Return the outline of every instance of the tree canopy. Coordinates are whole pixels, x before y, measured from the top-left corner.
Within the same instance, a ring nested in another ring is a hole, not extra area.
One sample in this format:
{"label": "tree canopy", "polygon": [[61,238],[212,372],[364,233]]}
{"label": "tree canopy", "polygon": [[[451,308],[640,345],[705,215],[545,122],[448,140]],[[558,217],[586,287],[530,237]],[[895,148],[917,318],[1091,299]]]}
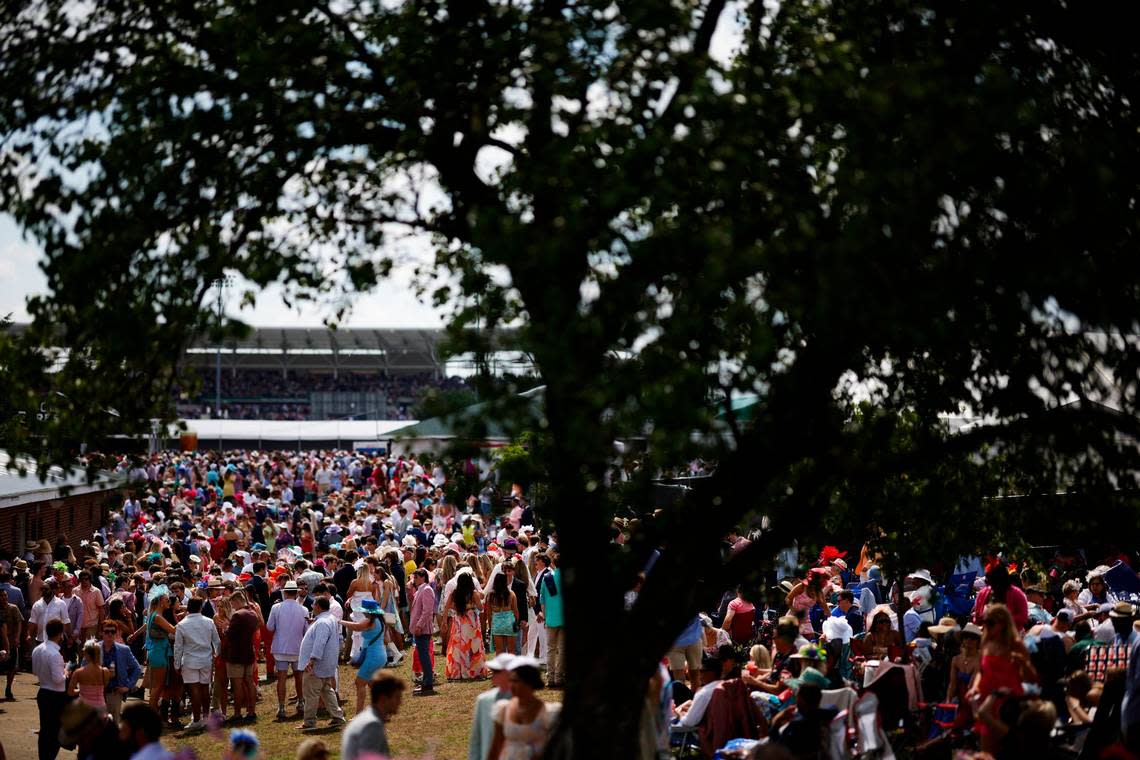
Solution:
{"label": "tree canopy", "polygon": [[[576,744],[607,756],[629,757],[647,678],[706,590],[723,588],[792,538],[901,519],[893,504],[935,504],[949,522],[994,487],[1051,492],[1060,477],[1070,489],[1116,489],[1133,459],[1128,437],[1135,419],[1140,258],[1135,253],[1139,51],[1125,22],[1061,0],[943,3],[883,1],[728,4],[725,0],[377,2],[100,2],[25,0],[0,9],[0,203],[44,249],[50,294],[31,303],[35,328],[3,349],[17,400],[45,381],[33,359],[43,344],[73,349],[50,382],[66,399],[44,434],[49,454],[115,425],[132,426],[166,410],[181,350],[197,332],[222,329],[205,306],[214,280],[235,272],[258,288],[279,281],[291,296],[346,298],[387,276],[408,234],[430,238],[434,258],[420,267],[423,290],[449,311],[455,347],[476,350],[494,328],[511,325],[545,381],[544,428],[549,512],[558,528],[566,579],[570,684],[554,756],[572,757]],[[677,506],[644,525],[643,545],[665,547],[633,610],[623,611],[622,591],[640,559],[608,543],[617,441],[634,439],[638,467],[622,498],[644,497],[655,472],[701,454],[717,461],[716,472]],[[722,563],[717,546],[725,531],[751,512],[763,512],[771,529],[747,551]],[[717,419],[722,399],[745,391],[761,398],[752,420]],[[988,422],[960,435],[945,435],[939,414],[968,414]],[[584,631],[602,619],[616,632],[603,643]],[[987,539],[962,528],[948,552]]]}

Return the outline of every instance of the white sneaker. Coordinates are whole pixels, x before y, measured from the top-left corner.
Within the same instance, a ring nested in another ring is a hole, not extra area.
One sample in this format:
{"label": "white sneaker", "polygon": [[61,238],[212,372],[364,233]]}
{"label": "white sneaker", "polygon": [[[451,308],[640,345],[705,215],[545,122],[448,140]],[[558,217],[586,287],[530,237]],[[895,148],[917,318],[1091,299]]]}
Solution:
{"label": "white sneaker", "polygon": [[202,720],[192,721],[185,729],[187,731],[192,731],[204,729],[206,728],[206,723]]}
{"label": "white sneaker", "polygon": [[388,663],[393,667],[397,666],[401,662],[405,655],[402,653],[397,651],[392,657]]}

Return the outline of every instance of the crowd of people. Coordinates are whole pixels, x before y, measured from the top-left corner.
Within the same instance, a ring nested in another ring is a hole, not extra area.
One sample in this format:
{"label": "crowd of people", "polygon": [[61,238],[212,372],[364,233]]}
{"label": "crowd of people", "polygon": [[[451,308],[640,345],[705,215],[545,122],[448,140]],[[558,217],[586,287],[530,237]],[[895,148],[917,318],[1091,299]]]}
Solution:
{"label": "crowd of people", "polygon": [[[460,377],[437,377],[428,373],[392,375],[376,372],[327,372],[227,369],[221,373],[222,419],[314,420],[310,393],[366,393],[383,395],[385,402],[384,419],[408,419],[417,400],[429,389],[447,390],[466,389],[467,383]],[[198,389],[194,394],[178,393],[177,408],[179,415],[186,418],[211,418],[215,416],[215,373],[211,370],[202,369],[198,378]]]}
{"label": "crowd of people", "polygon": [[[890,582],[867,545],[851,556],[830,545],[806,568],[765,591],[740,587],[697,616],[676,642],[651,689],[663,689],[654,724],[660,747],[692,745],[701,756],[736,757],[824,757],[839,760],[902,748],[918,757],[1026,758],[1140,757],[1140,610],[1135,603],[1140,587],[1132,556],[1117,555],[1091,567],[1080,552],[1061,551],[1036,563],[999,556],[969,559],[939,575],[920,568]],[[748,539],[733,532],[725,541],[726,557],[748,546]]]}
{"label": "crowd of people", "polygon": [[[274,721],[304,734],[321,725],[340,728],[343,759],[389,753],[386,725],[405,697],[429,699],[450,683],[491,679],[472,707],[469,760],[529,760],[539,754],[559,715],[558,705],[538,696],[565,683],[561,579],[556,531],[539,529],[535,512],[517,485],[504,494],[468,461],[461,466],[479,491],[448,499],[448,470],[442,461],[344,452],[235,452],[167,453],[118,463],[130,493],[96,534],[73,543],[67,536],[29,542],[21,556],[0,557],[0,665],[7,671],[7,699],[18,670],[30,670],[38,680],[39,756],[51,760],[62,744],[78,746],[80,757],[166,758],[160,738],[163,729],[184,735],[231,726],[231,745],[256,753],[258,702],[270,701]],[[1094,564],[1076,551],[1029,559],[998,556],[963,560],[957,568],[917,569],[891,579],[870,544],[857,549],[827,546],[804,567],[791,549],[779,558],[794,571],[762,588],[742,586],[709,601],[675,641],[649,684],[640,740],[642,758],[672,755],[849,758],[898,745],[918,754],[960,750],[986,758],[1126,756],[1140,747],[1140,638],[1136,600],[1140,587],[1132,556],[1109,556]],[[750,546],[749,536],[731,531],[723,541],[726,560]],[[317,758],[329,748],[316,736],[300,742],[298,757]],[[633,521],[616,520],[610,538],[622,545],[634,528]],[[410,657],[413,684],[405,684],[392,669]],[[627,606],[637,603],[637,584],[626,593]]]}
{"label": "crowd of people", "polygon": [[[343,732],[342,759],[389,753],[384,723],[398,708],[407,686],[391,669],[411,656],[415,698],[430,698],[449,682],[492,679],[504,704],[487,713],[471,743],[491,758],[528,758],[538,751],[557,710],[534,696],[537,689],[561,684],[561,583],[555,534],[539,533],[532,508],[519,491],[504,498],[489,481],[457,507],[444,498],[444,466],[410,457],[365,456],[341,451],[300,455],[268,452],[163,453],[144,461],[123,460],[118,468],[132,485],[131,493],[95,535],[72,544],[66,536],[29,542],[22,556],[0,560],[0,659],[8,672],[8,700],[16,671],[29,668],[39,682],[39,757],[52,760],[63,743],[79,747],[79,757],[109,756],[107,738],[117,731],[118,756],[153,760],[170,756],[157,739],[163,728],[185,735],[232,725],[234,741],[255,747],[259,683],[270,685],[276,701],[275,723],[295,719],[299,738],[325,718],[330,728],[348,724],[343,705],[355,702],[355,717]],[[318,758],[324,745],[316,739],[300,747]],[[344,663],[352,669],[351,683],[341,677]]]}

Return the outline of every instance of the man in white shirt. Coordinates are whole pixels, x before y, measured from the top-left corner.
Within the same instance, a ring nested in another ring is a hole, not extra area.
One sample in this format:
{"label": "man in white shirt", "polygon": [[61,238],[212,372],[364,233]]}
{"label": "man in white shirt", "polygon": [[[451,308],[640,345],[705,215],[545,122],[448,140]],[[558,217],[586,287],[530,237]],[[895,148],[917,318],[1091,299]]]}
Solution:
{"label": "man in white shirt", "polygon": [[700,677],[702,685],[688,702],[684,703],[675,709],[675,713],[678,719],[673,725],[674,729],[681,729],[686,730],[696,728],[702,720],[706,712],[714,690],[720,682],[721,668],[719,661],[706,656],[702,661]]}
{"label": "man in white shirt", "polygon": [[278,704],[277,719],[282,721],[286,716],[286,703],[287,679],[290,668],[292,668],[295,690],[298,700],[297,712],[302,715],[304,711],[302,672],[297,666],[301,642],[308,623],[308,611],[297,599],[299,588],[295,580],[289,580],[282,590],[283,599],[271,608],[266,624],[267,629],[273,633],[272,652],[275,662]]}
{"label": "man in white shirt", "polygon": [[43,626],[42,631],[45,638],[32,652],[32,670],[39,682],[40,687],[36,697],[40,721],[38,740],[39,760],[55,760],[59,751],[60,716],[64,707],[69,700],[66,690],[67,675],[65,663],[59,645],[63,635],[64,623],[60,618],[53,618]]}
{"label": "man in white shirt", "polygon": [[204,601],[199,598],[191,598],[187,605],[187,615],[175,627],[174,663],[181,671],[184,682],[189,688],[193,721],[186,730],[194,730],[204,728],[209,705],[209,695],[214,657],[220,653],[220,638],[215,623],[201,614]]}
{"label": "man in white shirt", "polygon": [[37,643],[42,643],[46,640],[45,631],[47,623],[53,620],[60,620],[65,627],[71,624],[66,601],[56,596],[56,585],[54,580],[47,580],[41,587],[41,599],[36,601],[33,605],[29,617],[29,636],[33,637]]}

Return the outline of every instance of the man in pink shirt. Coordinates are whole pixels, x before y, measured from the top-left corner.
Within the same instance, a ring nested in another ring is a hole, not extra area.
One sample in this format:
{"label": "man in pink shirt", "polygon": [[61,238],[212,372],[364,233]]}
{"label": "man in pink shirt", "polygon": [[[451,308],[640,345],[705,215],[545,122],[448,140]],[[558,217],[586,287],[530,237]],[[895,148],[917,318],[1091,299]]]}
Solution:
{"label": "man in pink shirt", "polygon": [[99,628],[105,617],[105,601],[101,590],[93,586],[90,573],[86,570],[81,570],[78,576],[80,585],[75,593],[83,604],[83,618],[82,641],[94,639],[99,639]]}
{"label": "man in pink shirt", "polygon": [[435,694],[432,661],[432,651],[433,645],[432,636],[436,603],[436,594],[428,583],[428,571],[420,567],[414,574],[415,592],[410,611],[409,629],[413,636],[418,657],[422,667],[423,675],[422,686],[413,691],[413,696],[429,696]]}

